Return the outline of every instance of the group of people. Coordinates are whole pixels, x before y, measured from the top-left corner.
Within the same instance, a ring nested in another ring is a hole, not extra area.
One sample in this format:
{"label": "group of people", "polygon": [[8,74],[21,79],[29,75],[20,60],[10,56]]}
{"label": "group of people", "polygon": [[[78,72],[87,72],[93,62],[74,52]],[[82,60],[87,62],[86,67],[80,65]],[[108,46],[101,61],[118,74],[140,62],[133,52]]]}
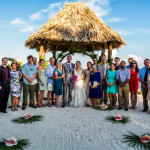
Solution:
{"label": "group of people", "polygon": [[[109,98],[109,107],[116,108],[117,100],[119,104],[119,110],[124,109],[128,112],[128,108],[135,110],[137,102],[137,94],[138,90],[139,82],[141,83],[141,88],[143,96],[143,105],[144,107],[143,112],[148,112],[148,100],[150,100],[150,66],[149,68],[150,60],[145,58],[143,68],[139,69],[136,61],[132,58],[128,58],[129,65],[126,66],[126,61],[120,61],[119,56],[114,59],[115,63],[110,64],[112,65],[107,64],[107,60],[105,56],[101,58],[102,63],[98,64],[98,60],[95,58],[93,63],[91,62],[87,62],[87,69],[83,69],[80,61],[76,61],[76,65],[72,63],[72,56],[70,55],[67,56],[67,62],[63,64],[59,62],[55,63],[55,59],[52,57],[49,59],[50,63],[45,69],[44,67],[45,59],[40,59],[37,65],[37,58],[30,55],[26,58],[28,62],[21,67],[19,62],[11,64],[11,70],[8,66],[8,60],[6,57],[2,58],[2,64],[0,67],[0,112],[7,113],[6,109],[9,96],[9,94],[11,95],[12,111],[18,111],[20,97],[23,90],[23,95],[22,110],[25,110],[28,104],[28,98],[29,100],[29,106],[35,108],[44,106],[43,100],[44,96],[44,92],[47,91],[47,99],[48,101],[47,106],[51,108],[53,104],[56,107],[60,107],[58,101],[61,94],[62,96],[62,107],[68,106],[71,107],[79,107],[90,106],[95,107],[98,105],[103,104],[108,105],[108,96]],[[131,101],[131,105],[129,108],[129,92],[130,94]],[[35,100],[35,94],[36,96],[36,103]]]}

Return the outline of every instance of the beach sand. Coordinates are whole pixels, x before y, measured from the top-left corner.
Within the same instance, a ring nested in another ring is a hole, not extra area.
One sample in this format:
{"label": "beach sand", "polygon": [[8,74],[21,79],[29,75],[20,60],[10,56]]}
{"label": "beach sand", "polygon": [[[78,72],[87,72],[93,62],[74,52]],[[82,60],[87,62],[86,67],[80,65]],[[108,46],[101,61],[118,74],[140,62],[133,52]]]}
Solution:
{"label": "beach sand", "polygon": [[[1,139],[10,137],[14,136],[17,138],[25,139],[29,139],[31,145],[26,150],[99,150],[135,150],[135,148],[130,148],[127,143],[122,143],[123,134],[125,134],[130,131],[140,136],[144,133],[150,131],[150,115],[142,112],[142,97],[138,95],[138,100],[137,111],[130,110],[126,113],[124,110],[118,111],[120,110],[106,111],[98,111],[91,108],[83,107],[85,108],[72,108],[68,107],[62,108],[54,108],[56,107],[49,108],[49,107],[33,109],[28,107],[25,111],[21,110],[17,112],[12,112],[9,108],[7,114],[0,113],[0,127],[1,125],[0,134]],[[11,122],[11,120],[18,117],[28,115],[26,114],[36,115],[40,115],[44,116],[43,121],[35,122],[31,124],[16,124]],[[126,116],[130,116],[132,122],[125,125],[119,124],[114,124],[105,120],[105,117],[109,115],[117,115],[117,114]],[[9,104],[10,106],[10,99]]]}

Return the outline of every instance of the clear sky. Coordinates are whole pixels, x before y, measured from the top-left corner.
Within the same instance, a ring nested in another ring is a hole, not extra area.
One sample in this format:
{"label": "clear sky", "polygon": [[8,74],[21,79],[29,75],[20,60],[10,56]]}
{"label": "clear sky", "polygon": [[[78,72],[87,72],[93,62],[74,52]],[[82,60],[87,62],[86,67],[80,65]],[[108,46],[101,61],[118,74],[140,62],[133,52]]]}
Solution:
{"label": "clear sky", "polygon": [[[103,19],[104,22],[116,31],[121,34],[127,45],[128,46],[123,46],[118,51],[114,49],[113,56],[118,56],[125,60],[129,57],[134,57],[138,62],[141,67],[144,58],[150,58],[150,51],[149,53],[150,47],[150,0],[89,0],[85,3],[96,13],[96,15]],[[28,36],[36,31],[54,15],[63,8],[63,5],[68,1],[54,0],[56,1],[48,0],[0,0],[0,58],[4,56],[13,57],[24,62],[26,61],[26,55],[32,54],[35,56],[39,56],[35,50],[30,50],[24,47],[25,41],[28,37]],[[82,60],[84,68],[86,65],[86,61],[90,58],[84,57],[84,62],[81,58],[84,56],[79,56],[75,55],[73,58],[74,63],[77,59]],[[47,53],[47,58],[51,56],[51,53]]]}

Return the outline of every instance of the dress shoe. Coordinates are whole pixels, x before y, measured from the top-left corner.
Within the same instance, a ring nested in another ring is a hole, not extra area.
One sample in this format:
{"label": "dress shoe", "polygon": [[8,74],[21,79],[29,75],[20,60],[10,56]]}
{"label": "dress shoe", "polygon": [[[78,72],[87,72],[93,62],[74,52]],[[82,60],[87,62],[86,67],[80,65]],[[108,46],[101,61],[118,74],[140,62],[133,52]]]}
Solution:
{"label": "dress shoe", "polygon": [[149,110],[147,109],[143,109],[142,112],[147,112]]}
{"label": "dress shoe", "polygon": [[120,110],[124,108],[120,107],[117,109]]}
{"label": "dress shoe", "polygon": [[62,108],[66,107],[65,106],[65,104],[62,104]]}
{"label": "dress shoe", "polygon": [[8,108],[12,108],[12,105],[8,107]]}
{"label": "dress shoe", "polygon": [[1,112],[6,113],[8,112],[5,110]]}
{"label": "dress shoe", "polygon": [[22,110],[25,110],[26,108],[27,107],[22,107]]}
{"label": "dress shoe", "polygon": [[17,105],[18,108],[21,106]]}
{"label": "dress shoe", "polygon": [[125,108],[125,111],[128,111],[128,108]]}

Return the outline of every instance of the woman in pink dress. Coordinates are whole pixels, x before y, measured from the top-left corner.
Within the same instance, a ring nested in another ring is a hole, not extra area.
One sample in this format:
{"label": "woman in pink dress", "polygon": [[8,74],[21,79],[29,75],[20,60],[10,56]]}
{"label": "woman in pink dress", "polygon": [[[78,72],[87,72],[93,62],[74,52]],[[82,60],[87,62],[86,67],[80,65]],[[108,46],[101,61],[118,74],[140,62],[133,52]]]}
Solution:
{"label": "woman in pink dress", "polygon": [[133,106],[130,106],[130,109],[134,109],[134,111],[137,107],[136,108],[137,100],[137,95],[139,83],[138,78],[139,69],[136,61],[134,59],[131,64],[130,72],[131,74],[129,85],[130,87],[131,101],[131,105]]}

